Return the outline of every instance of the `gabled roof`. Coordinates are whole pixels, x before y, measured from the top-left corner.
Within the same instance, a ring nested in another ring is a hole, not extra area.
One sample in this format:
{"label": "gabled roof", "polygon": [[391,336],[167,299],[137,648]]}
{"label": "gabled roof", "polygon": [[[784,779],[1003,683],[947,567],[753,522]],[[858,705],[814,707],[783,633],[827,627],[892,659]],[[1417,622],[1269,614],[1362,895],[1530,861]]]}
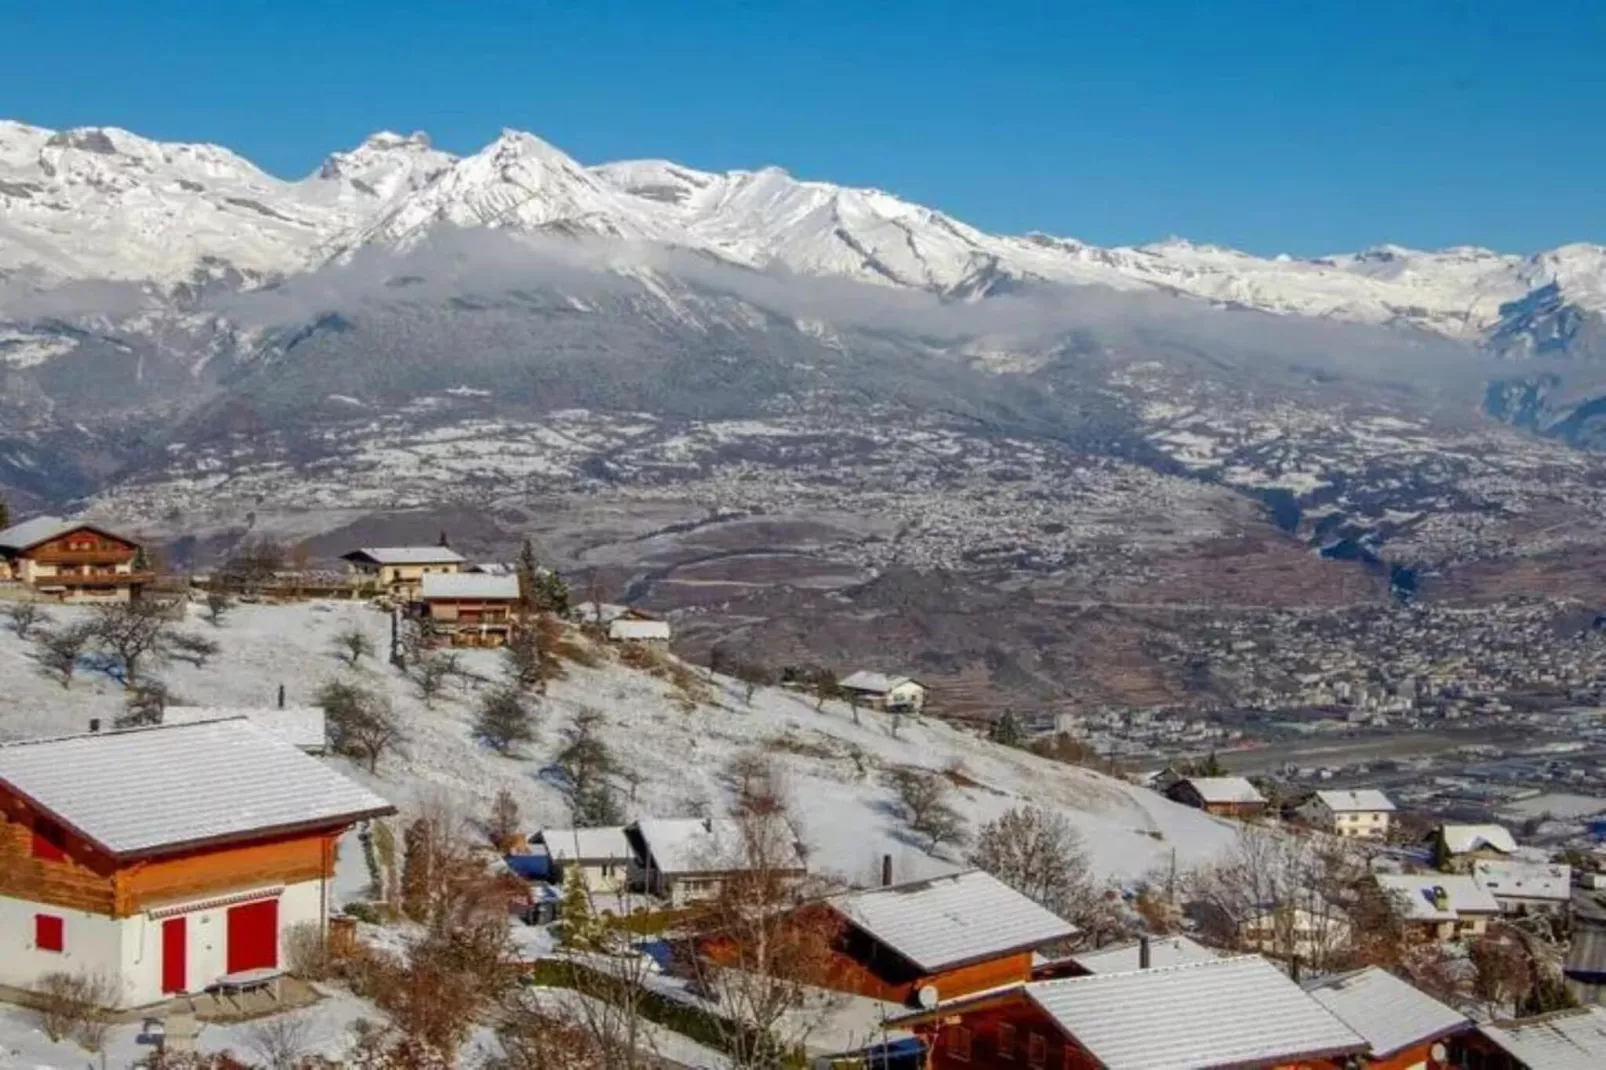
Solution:
{"label": "gabled roof", "polygon": [[483,574],[479,573],[433,573],[422,576],[421,595],[423,600],[448,599],[516,600],[520,597],[519,582],[516,576]]}
{"label": "gabled roof", "polygon": [[1382,1059],[1406,1048],[1470,1029],[1472,1024],[1465,1016],[1383,969],[1374,966],[1352,973],[1306,985],[1306,991],[1330,1012],[1369,1042],[1373,1058]]}
{"label": "gabled roof", "polygon": [[1511,833],[1502,826],[1495,824],[1467,825],[1447,824],[1440,827],[1440,832],[1451,854],[1469,853],[1485,847],[1491,848],[1505,854],[1515,853],[1517,845]]}
{"label": "gabled roof", "polygon": [[538,839],[546,848],[551,858],[557,861],[626,861],[634,856],[622,826],[592,828],[544,828],[538,834]]}
{"label": "gabled roof", "polygon": [[1571,867],[1563,864],[1538,863],[1504,860],[1476,860],[1473,866],[1471,877],[1482,887],[1497,898],[1539,899],[1565,902],[1571,899]]}
{"label": "gabled roof", "polygon": [[984,871],[972,870],[948,876],[837,896],[827,902],[854,926],[926,973],[1036,947],[1074,935],[1078,929]]}
{"label": "gabled roof", "polygon": [[362,560],[381,565],[413,565],[463,563],[467,559],[449,547],[435,546],[381,547],[360,548],[341,556],[347,561]]}
{"label": "gabled roof", "polygon": [[1329,790],[1317,791],[1315,795],[1328,809],[1336,813],[1361,812],[1392,812],[1397,808],[1383,792],[1375,789],[1351,789],[1349,790]]}
{"label": "gabled roof", "polygon": [[[1464,913],[1479,914],[1499,914],[1500,906],[1491,894],[1465,874],[1380,874],[1375,877],[1378,886],[1397,906],[1407,919],[1417,921],[1455,921]],[[1439,905],[1438,890],[1444,892],[1444,906]]]}
{"label": "gabled roof", "polygon": [[0,550],[22,552],[75,530],[90,529],[100,534],[126,542],[132,541],[87,522],[68,520],[53,516],[38,516],[0,531]]}
{"label": "gabled roof", "polygon": [[326,711],[317,706],[247,707],[167,706],[162,713],[162,725],[177,725],[243,718],[269,734],[282,739],[304,750],[322,750],[328,747]]}
{"label": "gabled roof", "polygon": [[1606,1065],[1606,1008],[1592,1007],[1560,1011],[1534,1018],[1484,1025],[1480,1030],[1484,1036],[1520,1062],[1538,1070],[1597,1070]]}
{"label": "gabled roof", "polygon": [[610,640],[619,641],[668,641],[671,637],[671,626],[667,621],[618,618],[608,624],[608,635]]}
{"label": "gabled roof", "polygon": [[1249,780],[1243,777],[1191,777],[1183,781],[1193,787],[1203,801],[1210,803],[1265,803],[1265,799]]}
{"label": "gabled roof", "polygon": [[[753,865],[740,823],[732,819],[685,818],[681,819],[645,819],[626,827],[638,835],[658,871],[667,875],[740,872],[752,869]],[[770,844],[766,853],[775,856],[758,862],[801,872],[806,867],[794,843]]]}
{"label": "gabled roof", "polygon": [[845,689],[873,694],[885,694],[900,686],[916,682],[906,676],[896,675],[860,670],[841,680],[839,686]]}
{"label": "gabled roof", "polygon": [[1271,964],[1258,956],[1243,956],[1148,970],[1033,983],[1023,986],[1030,999],[1107,1070],[1204,1070],[1210,1068],[1265,1065],[1364,1052],[1368,1043]]}
{"label": "gabled roof", "polygon": [[0,745],[0,781],[50,817],[114,856],[132,858],[298,830],[335,826],[395,811],[389,803],[297,748],[242,719],[233,719]]}
{"label": "gabled roof", "polygon": [[[1182,935],[1152,938],[1150,942],[1150,968],[1166,967],[1213,960],[1219,957],[1217,953]],[[1071,961],[1088,973],[1099,974],[1136,971],[1140,968],[1140,943],[1134,942],[1069,956]]]}

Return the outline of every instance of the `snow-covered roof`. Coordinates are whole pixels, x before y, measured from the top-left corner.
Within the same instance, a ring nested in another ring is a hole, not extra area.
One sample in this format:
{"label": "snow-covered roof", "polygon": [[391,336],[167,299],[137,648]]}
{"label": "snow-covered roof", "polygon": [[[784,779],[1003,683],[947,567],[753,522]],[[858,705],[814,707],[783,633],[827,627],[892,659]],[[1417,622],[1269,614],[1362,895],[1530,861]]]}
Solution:
{"label": "snow-covered roof", "polygon": [[898,687],[915,682],[910,677],[862,670],[853,673],[839,682],[841,687],[848,690],[872,694],[886,694]]}
{"label": "snow-covered roof", "polygon": [[335,825],[395,811],[389,803],[290,744],[240,718],[0,745],[0,781],[65,825],[115,856],[142,856],[205,843],[233,841],[279,831]]}
{"label": "snow-covered roof", "polygon": [[520,596],[519,582],[516,576],[495,575],[476,573],[433,573],[422,576],[421,595],[424,601],[435,599],[466,599],[515,600]]}
{"label": "snow-covered roof", "polygon": [[[1070,960],[1089,974],[1128,972],[1140,969],[1140,943],[1134,942],[1081,953],[1070,956]],[[1215,952],[1182,935],[1150,939],[1150,968],[1164,967],[1211,960],[1219,957]]]}
{"label": "snow-covered roof", "polygon": [[582,601],[571,606],[570,616],[582,623],[607,623],[630,612],[629,607],[621,604],[609,603],[597,603],[589,601]]}
{"label": "snow-covered roof", "polygon": [[610,621],[608,633],[610,640],[619,641],[668,641],[671,637],[671,629],[668,622],[656,620],[645,620],[626,618],[618,618]]}
{"label": "snow-covered roof", "polygon": [[1349,790],[1328,790],[1318,791],[1314,794],[1328,809],[1336,813],[1359,812],[1392,812],[1397,808],[1382,791],[1375,789],[1351,789]]}
{"label": "snow-covered roof", "polygon": [[1592,1006],[1587,1008],[1565,1010],[1529,1019],[1484,1025],[1480,1030],[1484,1036],[1524,1065],[1545,1070],[1597,1070],[1606,1064],[1606,1008]]}
{"label": "snow-covered roof", "polygon": [[1306,985],[1307,992],[1330,1012],[1369,1042],[1373,1059],[1381,1059],[1408,1047],[1440,1038],[1470,1028],[1472,1024],[1465,1016],[1383,969],[1374,966],[1352,973]]}
{"label": "snow-covered roof", "polygon": [[1463,854],[1487,847],[1509,855],[1517,850],[1517,845],[1511,833],[1502,826],[1494,824],[1464,825],[1447,824],[1441,827],[1441,832],[1448,850],[1453,854]]}
{"label": "snow-covered roof", "polygon": [[265,731],[304,750],[324,750],[328,747],[326,712],[317,706],[249,707],[169,706],[162,711],[162,724],[176,725],[243,718]]}
{"label": "snow-covered roof", "polygon": [[633,853],[622,826],[590,828],[544,828],[537,836],[552,858],[557,861],[618,861],[632,859]]}
{"label": "snow-covered roof", "polygon": [[0,549],[20,552],[80,528],[89,528],[110,535],[95,525],[80,521],[69,520],[54,516],[39,516],[19,523],[0,531]]}
{"label": "snow-covered roof", "polygon": [[[1465,874],[1378,874],[1375,879],[1381,890],[1393,900],[1411,921],[1455,921],[1464,913],[1479,914],[1492,914],[1500,912],[1500,906],[1491,894]],[[1442,906],[1439,893],[1442,889],[1443,895]]]}
{"label": "snow-covered roof", "polygon": [[[747,871],[752,866],[740,823],[732,819],[683,818],[679,819],[645,819],[627,827],[639,835],[657,870],[667,875]],[[803,870],[804,864],[793,843],[772,844],[774,857],[760,861],[790,869]]]}
{"label": "snow-covered roof", "polygon": [[413,565],[462,563],[466,561],[464,557],[448,547],[433,546],[390,547],[365,547],[343,555],[346,560],[362,558],[379,565]]}
{"label": "snow-covered roof", "polygon": [[1075,935],[1076,928],[983,870],[972,870],[937,878],[837,896],[829,901],[832,907],[855,926],[927,973],[1027,948],[1032,948]]}
{"label": "snow-covered roof", "polygon": [[1571,898],[1571,867],[1564,864],[1537,863],[1505,860],[1478,860],[1473,864],[1472,879],[1497,898],[1554,900],[1563,903]]}
{"label": "snow-covered roof", "polygon": [[1257,956],[1242,956],[1147,970],[1025,984],[1027,995],[1106,1070],[1194,1070],[1205,1067],[1256,1065],[1365,1052],[1366,1040],[1324,1008],[1268,961]]}
{"label": "snow-covered roof", "polygon": [[1265,799],[1249,780],[1241,777],[1189,777],[1185,782],[1192,786],[1202,800],[1208,803],[1264,803]]}

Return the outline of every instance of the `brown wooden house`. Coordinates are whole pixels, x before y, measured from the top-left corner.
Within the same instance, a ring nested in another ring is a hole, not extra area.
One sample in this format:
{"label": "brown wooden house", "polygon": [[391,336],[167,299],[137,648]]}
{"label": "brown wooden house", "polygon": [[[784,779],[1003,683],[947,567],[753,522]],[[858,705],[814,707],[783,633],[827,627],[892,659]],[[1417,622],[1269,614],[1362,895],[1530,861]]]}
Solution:
{"label": "brown wooden house", "polygon": [[520,597],[519,582],[516,576],[473,573],[432,574],[423,575],[421,582],[421,598],[431,631],[455,646],[501,646],[507,643],[516,625]]}
{"label": "brown wooden house", "polygon": [[239,719],[0,745],[0,985],[34,989],[45,975],[58,971],[102,973],[114,982],[116,1006],[146,1006],[173,994],[200,992],[227,978],[272,975],[284,966],[284,935],[293,927],[326,925],[338,838],[357,821],[393,812],[391,805],[296,748]]}
{"label": "brown wooden house", "polygon": [[1164,793],[1172,800],[1217,816],[1240,818],[1258,818],[1265,814],[1268,802],[1247,779],[1240,777],[1193,777],[1176,781]]}
{"label": "brown wooden house", "polygon": [[137,595],[142,585],[153,579],[149,573],[134,568],[141,548],[135,541],[93,525],[43,515],[0,531],[0,579],[23,584],[42,596],[68,602],[125,601]]}
{"label": "brown wooden house", "polygon": [[1346,1070],[1352,1059],[1369,1051],[1366,1040],[1325,1009],[1265,959],[1243,956],[1162,968],[1020,984],[948,1002],[890,1022],[890,1027],[913,1030],[928,1046],[928,1066],[934,1070],[1019,1067],[1023,1070],[1328,1070]]}

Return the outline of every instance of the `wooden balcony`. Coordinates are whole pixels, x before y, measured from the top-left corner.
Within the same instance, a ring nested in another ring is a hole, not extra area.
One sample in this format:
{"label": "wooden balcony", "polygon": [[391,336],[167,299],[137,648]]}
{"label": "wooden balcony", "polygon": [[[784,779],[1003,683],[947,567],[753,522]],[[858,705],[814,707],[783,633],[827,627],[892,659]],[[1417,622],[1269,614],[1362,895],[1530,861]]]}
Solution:
{"label": "wooden balcony", "polygon": [[45,587],[68,586],[74,587],[97,586],[139,586],[152,582],[155,578],[155,573],[147,571],[126,573],[116,573],[110,572],[87,574],[66,574],[35,576],[32,585],[36,587]]}
{"label": "wooden balcony", "polygon": [[116,548],[79,551],[41,551],[27,555],[32,560],[40,564],[55,565],[100,565],[107,566],[131,563],[135,556],[135,551]]}

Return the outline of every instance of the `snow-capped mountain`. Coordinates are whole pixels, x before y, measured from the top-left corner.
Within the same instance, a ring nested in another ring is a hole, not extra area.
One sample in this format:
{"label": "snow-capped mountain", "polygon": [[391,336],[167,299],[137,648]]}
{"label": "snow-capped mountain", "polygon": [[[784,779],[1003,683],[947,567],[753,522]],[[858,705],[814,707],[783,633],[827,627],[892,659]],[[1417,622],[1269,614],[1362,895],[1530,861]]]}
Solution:
{"label": "snow-capped mountain", "polygon": [[423,135],[376,134],[354,150],[334,154],[312,175],[294,182],[272,177],[223,147],[155,142],[112,127],[57,131],[0,121],[0,274],[25,271],[43,280],[113,279],[171,285],[236,270],[247,286],[308,269],[371,244],[407,247],[440,226],[498,228],[516,233],[612,238],[682,247],[741,266],[931,291],[967,300],[1041,283],[1152,290],[1277,313],[1417,327],[1455,338],[1482,340],[1510,327],[1503,309],[1522,316],[1531,295],[1587,316],[1606,312],[1606,246],[1578,244],[1523,257],[1463,247],[1425,253],[1393,246],[1322,258],[1264,257],[1176,240],[1134,247],[1103,248],[1049,235],[997,236],[883,191],[799,180],[776,168],[714,174],[655,159],[585,166],[532,135],[509,131],[478,153],[459,159],[433,149]]}

